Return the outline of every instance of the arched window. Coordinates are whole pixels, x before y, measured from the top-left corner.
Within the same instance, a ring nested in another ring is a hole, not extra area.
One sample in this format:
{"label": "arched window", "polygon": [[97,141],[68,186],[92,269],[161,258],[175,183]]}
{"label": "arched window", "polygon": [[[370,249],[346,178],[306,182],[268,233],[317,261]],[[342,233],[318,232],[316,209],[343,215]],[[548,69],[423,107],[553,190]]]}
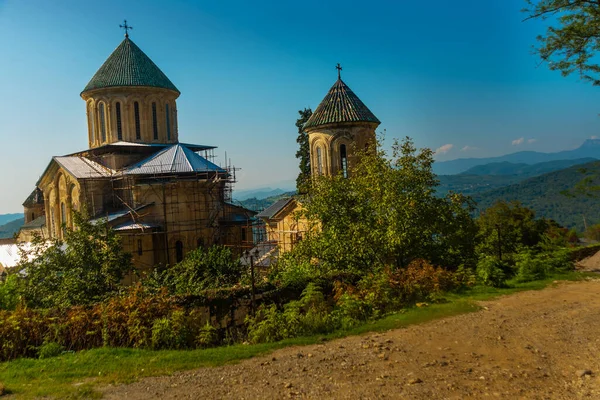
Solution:
{"label": "arched window", "polygon": [[157,111],[156,104],[154,101],[152,104],[152,108],[153,128],[153,136],[154,140],[158,140],[158,130],[157,115]]}
{"label": "arched window", "polygon": [[142,239],[138,239],[137,242],[137,252],[140,257],[143,253],[143,248]]}
{"label": "arched window", "polygon": [[170,116],[169,105],[167,102],[166,107],[166,124],[167,136],[167,140],[171,140],[171,131]]}
{"label": "arched window", "polygon": [[346,178],[348,177],[348,164],[346,146],[345,144],[341,144],[340,147],[340,157],[341,165],[340,165],[342,173],[343,173],[343,177]]}
{"label": "arched window", "polygon": [[136,140],[140,140],[141,138],[140,114],[139,109],[139,104],[138,102],[134,102],[134,114],[135,126]]}
{"label": "arched window", "polygon": [[100,103],[99,105],[99,109],[100,129],[101,141],[102,143],[106,142],[106,128],[105,111],[105,107],[104,103]]}
{"label": "arched window", "polygon": [[94,143],[96,142],[95,121],[94,116],[93,107],[90,102],[88,109],[88,115],[90,134],[91,142]]}
{"label": "arched window", "polygon": [[117,130],[117,136],[118,140],[122,140],[122,129],[121,110],[121,105],[118,101],[115,105],[116,120]]}
{"label": "arched window", "polygon": [[33,221],[35,218],[35,214],[33,213],[31,213],[31,217],[30,221]]}
{"label": "arched window", "polygon": [[175,244],[176,256],[176,262],[180,263],[183,259],[183,244],[182,242],[178,240]]}
{"label": "arched window", "polygon": [[323,173],[322,151],[321,147],[317,147],[317,171],[319,175],[322,175]]}

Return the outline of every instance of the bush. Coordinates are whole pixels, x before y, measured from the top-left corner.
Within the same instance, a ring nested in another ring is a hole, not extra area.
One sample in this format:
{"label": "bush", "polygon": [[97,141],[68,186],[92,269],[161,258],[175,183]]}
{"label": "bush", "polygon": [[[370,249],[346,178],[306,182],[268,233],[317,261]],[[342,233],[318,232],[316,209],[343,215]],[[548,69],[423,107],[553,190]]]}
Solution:
{"label": "bush", "polygon": [[516,262],[515,266],[517,271],[516,278],[517,282],[527,282],[544,279],[547,275],[548,266],[537,256],[529,251],[523,251],[525,252],[518,253],[516,257]]}
{"label": "bush", "polygon": [[213,326],[207,321],[205,325],[201,328],[196,338],[196,343],[199,347],[204,348],[213,347],[219,345],[219,337],[217,329]]}
{"label": "bush", "polygon": [[47,342],[38,348],[39,359],[44,359],[59,356],[65,349],[59,344],[55,342]]}
{"label": "bush", "polygon": [[0,283],[0,309],[7,310],[14,310],[19,302],[20,297],[18,287],[18,278],[15,274],[10,274],[6,276],[4,281]]}
{"label": "bush", "polygon": [[290,302],[284,305],[283,311],[279,310],[275,304],[269,307],[261,306],[254,317],[247,317],[248,329],[248,338],[252,343],[273,342],[288,338],[319,333],[331,332],[339,327],[330,313],[332,309],[327,303],[320,287],[314,283],[310,283],[303,292],[300,300]]}
{"label": "bush", "polygon": [[504,286],[507,278],[508,278],[506,272],[510,267],[506,263],[499,260],[492,256],[483,256],[479,261],[477,265],[476,272],[477,276],[482,283],[487,286],[498,287]]}

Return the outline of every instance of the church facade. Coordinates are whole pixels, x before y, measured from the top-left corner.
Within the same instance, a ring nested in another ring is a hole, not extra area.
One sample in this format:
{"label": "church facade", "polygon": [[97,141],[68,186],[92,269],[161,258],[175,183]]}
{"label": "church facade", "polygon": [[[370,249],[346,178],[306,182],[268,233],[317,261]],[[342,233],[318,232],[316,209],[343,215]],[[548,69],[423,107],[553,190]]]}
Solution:
{"label": "church facade", "polygon": [[212,162],[214,146],[180,143],[179,138],[177,108],[178,89],[156,65],[127,35],[80,93],[85,105],[88,128],[88,148],[79,152],[53,158],[39,179],[33,192],[24,202],[25,224],[19,233],[18,241],[27,242],[36,234],[46,238],[63,238],[66,229],[74,227],[73,215],[74,211],[85,211],[94,223],[105,220],[121,236],[124,249],[132,254],[134,263],[140,270],[149,269],[158,264],[171,265],[182,260],[186,253],[199,247],[220,244],[232,247],[237,254],[252,246],[252,223],[256,213],[231,203],[231,187],[235,173],[231,168],[218,166]]}
{"label": "church facade", "polygon": [[[330,89],[304,126],[304,130],[308,133],[311,171],[311,176],[333,176],[341,174],[346,178],[351,178],[351,170],[355,157],[356,151],[375,145],[376,129],[380,124],[379,120],[348,86],[342,80],[340,74],[341,68],[338,63],[338,79]],[[283,253],[290,251],[310,227],[307,221],[298,216],[302,208],[301,202],[294,198],[280,200],[256,216],[265,222],[268,241],[270,249],[263,258],[276,258]]]}

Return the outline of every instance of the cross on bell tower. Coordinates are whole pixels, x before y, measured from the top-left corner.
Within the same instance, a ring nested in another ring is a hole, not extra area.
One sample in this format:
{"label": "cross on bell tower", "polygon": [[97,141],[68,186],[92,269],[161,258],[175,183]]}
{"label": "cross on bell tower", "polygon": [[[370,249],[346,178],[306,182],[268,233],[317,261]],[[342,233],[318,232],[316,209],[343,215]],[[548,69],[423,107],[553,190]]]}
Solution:
{"label": "cross on bell tower", "polygon": [[338,74],[338,79],[341,79],[341,72],[342,68],[340,64],[338,62],[336,67]]}
{"label": "cross on bell tower", "polygon": [[126,18],[124,21],[124,24],[118,26],[121,28],[125,30],[125,37],[127,38],[129,37],[128,32],[128,30],[132,30],[134,28],[130,26],[127,23]]}

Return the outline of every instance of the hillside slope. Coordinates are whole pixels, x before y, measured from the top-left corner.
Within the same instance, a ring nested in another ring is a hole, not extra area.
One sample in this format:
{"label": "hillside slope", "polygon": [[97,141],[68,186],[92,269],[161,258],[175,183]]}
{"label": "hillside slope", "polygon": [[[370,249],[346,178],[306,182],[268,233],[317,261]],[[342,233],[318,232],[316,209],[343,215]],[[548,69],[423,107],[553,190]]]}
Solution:
{"label": "hillside slope", "polygon": [[[600,198],[583,195],[568,196],[563,192],[571,190],[585,177],[593,177],[593,184],[600,185],[600,162],[596,162],[575,166],[562,170],[527,179],[518,183],[472,195],[474,200],[478,203],[478,209],[482,210],[490,206],[499,200],[511,201],[516,200],[536,211],[538,216],[554,219],[560,224],[570,228],[575,228],[580,231],[584,231],[584,215],[589,224],[600,223]],[[582,172],[583,167],[588,171]]]}
{"label": "hillside slope", "polygon": [[18,232],[21,227],[24,223],[24,217],[17,219],[0,226],[0,239],[13,237],[14,234]]}

